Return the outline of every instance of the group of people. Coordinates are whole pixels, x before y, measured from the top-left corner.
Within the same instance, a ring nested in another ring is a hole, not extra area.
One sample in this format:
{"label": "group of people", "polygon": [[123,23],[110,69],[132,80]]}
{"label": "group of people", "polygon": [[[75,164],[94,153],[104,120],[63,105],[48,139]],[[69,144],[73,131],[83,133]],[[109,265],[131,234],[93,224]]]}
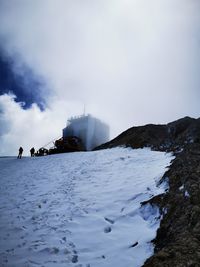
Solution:
{"label": "group of people", "polygon": [[[21,159],[22,158],[23,150],[23,149],[21,146],[19,149],[18,157],[16,158]],[[33,146],[30,150],[31,157],[34,157],[35,155],[35,149]]]}

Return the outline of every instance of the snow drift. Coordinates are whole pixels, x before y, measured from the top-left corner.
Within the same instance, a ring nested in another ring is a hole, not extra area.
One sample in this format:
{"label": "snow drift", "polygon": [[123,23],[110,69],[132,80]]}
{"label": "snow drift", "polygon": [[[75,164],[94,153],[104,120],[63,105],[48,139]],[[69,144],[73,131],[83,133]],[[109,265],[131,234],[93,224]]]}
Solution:
{"label": "snow drift", "polygon": [[172,158],[171,154],[142,149],[116,148],[112,149],[83,153],[71,153],[40,158],[24,158],[20,160],[13,158],[0,158],[0,175],[1,179],[0,194],[0,258],[1,266],[11,267],[40,266],[53,267],[57,266],[96,267],[128,267],[132,266],[137,267],[141,266],[144,262],[153,252],[153,247],[150,242],[156,235],[156,231],[159,226],[159,210],[150,206],[141,207],[140,202],[144,201],[157,194],[161,193],[165,190],[156,186],[157,182],[164,173]]}

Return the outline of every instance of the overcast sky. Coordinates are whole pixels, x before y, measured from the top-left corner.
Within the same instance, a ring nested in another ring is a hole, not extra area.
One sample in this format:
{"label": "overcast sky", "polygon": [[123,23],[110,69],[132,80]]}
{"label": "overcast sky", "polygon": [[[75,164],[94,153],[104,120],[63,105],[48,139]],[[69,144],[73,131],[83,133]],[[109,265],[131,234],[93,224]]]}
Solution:
{"label": "overcast sky", "polygon": [[187,115],[194,117],[199,117],[200,79],[200,0],[63,0],[0,0],[0,155],[14,155],[21,144],[25,149],[27,153],[33,145],[37,148],[60,136],[68,118],[72,115],[81,115],[85,104],[86,112],[92,114],[109,124],[112,138],[131,126],[152,123],[166,123]]}

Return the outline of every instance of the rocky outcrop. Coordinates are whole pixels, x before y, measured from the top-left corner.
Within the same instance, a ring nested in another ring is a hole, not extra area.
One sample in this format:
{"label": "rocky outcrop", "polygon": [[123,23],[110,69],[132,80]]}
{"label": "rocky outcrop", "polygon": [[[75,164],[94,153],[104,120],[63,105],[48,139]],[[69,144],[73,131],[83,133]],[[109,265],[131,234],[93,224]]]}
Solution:
{"label": "rocky outcrop", "polygon": [[175,151],[186,146],[187,144],[192,143],[200,142],[200,119],[194,119],[189,117],[185,117],[185,118],[175,121],[165,125],[157,125],[151,124],[137,127],[133,127],[124,132],[111,141],[100,146],[95,149],[99,149],[110,148],[118,146],[129,146],[133,148],[151,147],[152,149],[162,151]]}
{"label": "rocky outcrop", "polygon": [[153,242],[155,245],[155,253],[151,258],[147,260],[143,267],[169,267],[173,266],[180,267],[200,267],[200,144],[195,143],[193,144],[189,144],[181,153],[177,154],[175,159],[172,164],[169,171],[166,172],[162,180],[167,180],[169,183],[169,190],[164,194],[156,197],[148,201],[153,205],[159,205],[162,217],[160,227],[157,232],[157,236]]}
{"label": "rocky outcrop", "polygon": [[146,261],[143,267],[200,267],[200,119],[194,119],[187,117],[165,125],[148,125],[140,127],[132,127],[111,141],[97,148],[98,149],[105,148],[109,148],[117,146],[129,146],[134,148],[149,147],[155,150],[166,151],[172,151],[176,156],[170,168],[162,178],[161,182],[166,181],[170,184],[166,193],[155,197],[146,202],[141,203],[141,205],[149,204],[159,206],[162,217],[160,227],[157,232],[156,238],[152,241],[155,246],[154,255]]}

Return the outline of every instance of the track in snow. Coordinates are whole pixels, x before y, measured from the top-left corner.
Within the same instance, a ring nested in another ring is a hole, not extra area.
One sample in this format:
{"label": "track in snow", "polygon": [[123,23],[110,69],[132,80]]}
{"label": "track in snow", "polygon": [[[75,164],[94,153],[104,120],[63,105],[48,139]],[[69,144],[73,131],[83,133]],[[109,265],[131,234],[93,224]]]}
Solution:
{"label": "track in snow", "polygon": [[141,211],[140,202],[148,199],[156,194],[162,193],[164,189],[156,187],[156,183],[164,173],[172,158],[171,154],[150,151],[149,149],[139,149],[135,150],[122,148],[104,150],[85,153],[71,153],[40,158],[24,158],[20,160],[13,158],[0,158],[0,258],[1,266],[12,267],[33,267],[37,266],[54,267],[69,267],[73,266],[80,267],[140,267],[153,252],[153,247],[149,242],[155,237],[159,222],[159,215],[158,210],[147,207]]}

